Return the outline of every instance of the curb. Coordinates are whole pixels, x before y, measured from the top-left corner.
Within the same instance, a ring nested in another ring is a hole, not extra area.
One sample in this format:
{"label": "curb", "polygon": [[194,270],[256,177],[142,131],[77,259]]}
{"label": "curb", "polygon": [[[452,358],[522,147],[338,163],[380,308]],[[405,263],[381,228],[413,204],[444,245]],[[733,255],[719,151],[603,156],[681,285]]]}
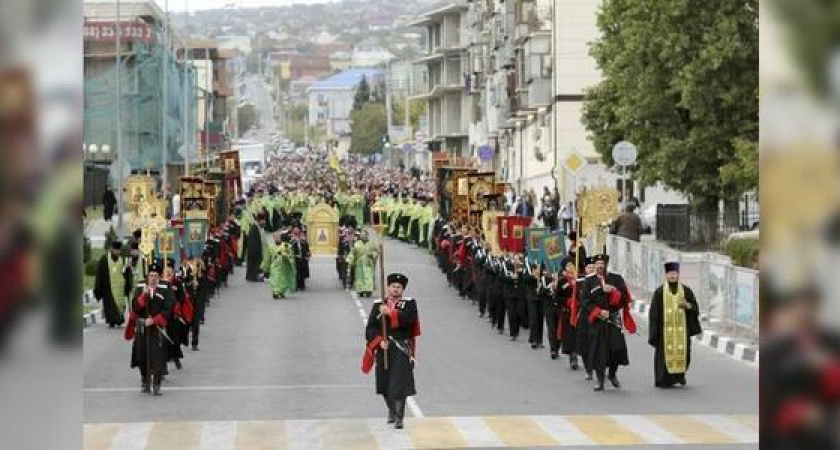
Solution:
{"label": "curb", "polygon": [[[693,337],[693,340],[709,348],[736,360],[742,361],[758,367],[759,365],[759,350],[754,346],[738,343],[732,338],[710,330],[704,330],[702,334]],[[649,308],[647,302],[634,299],[631,310],[647,320]]]}
{"label": "curb", "polygon": [[83,327],[86,328],[92,325],[103,321],[101,314],[101,309],[98,309],[83,315]]}

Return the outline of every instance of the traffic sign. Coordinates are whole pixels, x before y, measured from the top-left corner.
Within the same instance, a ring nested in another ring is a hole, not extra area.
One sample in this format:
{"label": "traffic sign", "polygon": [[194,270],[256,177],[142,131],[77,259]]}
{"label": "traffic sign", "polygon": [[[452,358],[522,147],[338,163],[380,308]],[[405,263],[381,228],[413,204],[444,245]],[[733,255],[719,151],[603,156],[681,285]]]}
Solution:
{"label": "traffic sign", "polygon": [[620,141],[613,147],[612,154],[613,159],[618,165],[625,166],[629,166],[635,164],[637,156],[637,149],[635,145],[627,141]]}
{"label": "traffic sign", "polygon": [[565,158],[562,165],[574,175],[577,175],[587,164],[586,160],[583,156],[576,152],[572,152],[569,156]]}

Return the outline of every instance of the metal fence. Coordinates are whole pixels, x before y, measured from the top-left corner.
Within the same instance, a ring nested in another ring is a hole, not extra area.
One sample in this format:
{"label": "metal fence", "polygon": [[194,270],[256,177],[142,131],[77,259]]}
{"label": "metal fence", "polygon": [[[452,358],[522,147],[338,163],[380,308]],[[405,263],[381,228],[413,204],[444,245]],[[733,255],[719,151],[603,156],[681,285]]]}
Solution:
{"label": "metal fence", "polygon": [[697,298],[704,326],[715,328],[725,334],[757,342],[758,334],[758,317],[759,271],[735,266],[724,257],[711,252],[693,253],[682,252],[658,245],[636,242],[610,234],[608,238],[608,252],[610,256],[610,270],[622,275],[630,286],[640,289],[648,302],[655,289],[665,283],[664,264],[667,260],[681,263],[681,281],[691,288]]}

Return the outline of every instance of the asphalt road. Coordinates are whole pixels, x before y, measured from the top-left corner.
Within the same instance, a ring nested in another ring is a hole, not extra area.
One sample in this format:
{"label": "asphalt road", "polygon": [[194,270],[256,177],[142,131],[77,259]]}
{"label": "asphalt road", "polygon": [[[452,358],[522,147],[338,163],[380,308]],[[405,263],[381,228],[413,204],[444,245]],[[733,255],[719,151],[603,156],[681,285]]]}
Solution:
{"label": "asphalt road", "polygon": [[[182,421],[323,420],[382,417],[383,401],[374,394],[373,377],[361,374],[359,367],[364,335],[362,315],[370,309],[370,299],[360,299],[339,288],[332,258],[316,257],[312,262],[308,289],[281,300],[273,300],[265,284],[245,282],[243,269],[238,267],[231,284],[209,307],[198,353],[185,349],[184,370],[171,369],[160,399],[139,394],[139,373],[129,368],[130,344],[122,339],[122,330],[95,325],[85,330],[84,361],[84,415],[86,423],[136,423]],[[467,301],[459,299],[426,251],[390,239],[386,245],[386,271],[403,271],[410,280],[405,294],[417,298],[424,334],[419,338],[416,377],[418,394],[406,415],[432,417],[495,417],[577,415],[744,415],[750,420],[758,412],[758,369],[695,345],[688,387],[664,391],[653,388],[653,353],[643,336],[627,336],[631,365],[618,373],[624,387],[595,394],[582,372],[571,372],[565,359],[550,360],[547,349],[531,350],[523,334],[517,343],[497,334]]]}

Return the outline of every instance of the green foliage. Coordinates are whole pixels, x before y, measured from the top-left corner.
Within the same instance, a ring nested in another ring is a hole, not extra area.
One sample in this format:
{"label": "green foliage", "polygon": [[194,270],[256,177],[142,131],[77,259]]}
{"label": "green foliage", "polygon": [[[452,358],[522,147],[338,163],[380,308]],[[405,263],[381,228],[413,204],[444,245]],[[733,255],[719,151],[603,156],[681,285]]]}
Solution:
{"label": "green foliage", "polygon": [[583,120],[602,159],[611,166],[612,145],[625,138],[637,145],[639,154],[635,175],[641,185],[652,185],[658,181],[691,196],[694,204],[713,205],[720,199],[732,199],[756,183],[752,175],[757,169],[757,155],[753,150],[758,139],[758,0],[667,0],[652,2],[621,0],[604,0],[597,21],[602,36],[592,45],[591,53],[604,75],[602,82],[586,92]]}
{"label": "green foliage", "polygon": [[249,130],[250,128],[258,123],[259,115],[255,105],[251,104],[246,104],[239,107],[237,114],[238,114],[238,125],[239,133],[242,134]]}
{"label": "green foliage", "polygon": [[84,268],[85,266],[85,276],[94,277],[95,277],[97,268],[99,262],[99,258],[95,260],[91,260],[86,263],[85,262]]}
{"label": "green foliage", "polygon": [[365,76],[362,77],[356,90],[354,98],[353,111],[359,111],[364,105],[370,101],[370,87]]}
{"label": "green foliage", "polygon": [[[427,103],[424,101],[409,101],[409,124],[412,130],[418,129],[420,118],[425,114],[427,107]],[[392,97],[392,116],[394,125],[403,125],[405,122],[405,96],[400,96]]]}
{"label": "green foliage", "polygon": [[806,81],[815,93],[823,97],[831,93],[831,71],[827,69],[831,59],[835,57],[840,40],[840,3],[821,0],[772,0],[766,3],[781,23],[785,39],[796,67],[801,69]]}
{"label": "green foliage", "polygon": [[746,238],[742,239],[733,239],[727,242],[725,248],[725,252],[732,260],[734,265],[751,268],[757,268],[760,249],[759,240],[751,238]]}
{"label": "green foliage", "polygon": [[351,144],[351,151],[360,154],[367,155],[378,152],[380,148],[382,136],[387,133],[386,118],[386,113],[384,105],[380,103],[366,103],[360,110],[351,112],[351,119],[352,123],[351,128],[352,139]]}

